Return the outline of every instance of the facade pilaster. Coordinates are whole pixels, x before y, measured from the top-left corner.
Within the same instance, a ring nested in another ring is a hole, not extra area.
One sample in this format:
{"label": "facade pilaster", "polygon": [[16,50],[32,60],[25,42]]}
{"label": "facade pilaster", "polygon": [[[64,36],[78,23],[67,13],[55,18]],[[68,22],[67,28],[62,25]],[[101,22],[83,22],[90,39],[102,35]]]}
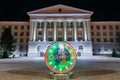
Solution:
{"label": "facade pilaster", "polygon": [[67,24],[66,20],[65,22],[64,20],[64,41],[68,40],[67,39],[67,30],[66,32],[67,28],[66,30]]}
{"label": "facade pilaster", "polygon": [[43,41],[46,42],[46,31],[47,21],[44,21],[44,34]]}
{"label": "facade pilaster", "polygon": [[56,21],[54,21],[54,41],[56,41]]}
{"label": "facade pilaster", "polygon": [[74,21],[74,40],[77,41],[77,34],[76,25],[76,21]]}

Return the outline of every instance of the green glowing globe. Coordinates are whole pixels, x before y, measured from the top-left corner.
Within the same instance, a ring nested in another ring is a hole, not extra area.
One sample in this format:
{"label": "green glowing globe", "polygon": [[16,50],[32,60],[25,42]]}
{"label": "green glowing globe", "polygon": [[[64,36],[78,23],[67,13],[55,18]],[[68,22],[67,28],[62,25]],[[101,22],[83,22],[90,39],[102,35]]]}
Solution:
{"label": "green glowing globe", "polygon": [[58,42],[54,43],[49,46],[48,46],[47,50],[45,54],[45,61],[49,69],[56,73],[64,73],[68,72],[73,69],[74,66],[76,62],[76,53],[73,47],[69,43],[65,42]]}

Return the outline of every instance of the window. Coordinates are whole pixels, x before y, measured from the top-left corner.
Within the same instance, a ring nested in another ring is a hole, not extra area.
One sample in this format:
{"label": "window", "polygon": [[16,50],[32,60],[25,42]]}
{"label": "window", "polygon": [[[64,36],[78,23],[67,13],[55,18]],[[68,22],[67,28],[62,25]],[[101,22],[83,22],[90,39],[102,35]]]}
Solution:
{"label": "window", "polygon": [[30,26],[28,24],[27,28],[28,30]]}
{"label": "window", "polygon": [[91,28],[92,29],[94,29],[92,25]]}
{"label": "window", "polygon": [[110,38],[110,42],[113,42],[113,38]]}
{"label": "window", "polygon": [[72,35],[72,31],[68,31],[68,35]]}
{"label": "window", "polygon": [[41,35],[42,35],[42,31],[39,31],[38,34]]}
{"label": "window", "polygon": [[50,28],[54,28],[54,22],[51,22],[51,24]]}
{"label": "window", "polygon": [[58,35],[62,35],[62,31],[58,31]]}
{"label": "window", "polygon": [[80,28],[83,28],[83,22],[80,23]]}
{"label": "window", "polygon": [[48,31],[48,35],[52,35],[52,31]]}
{"label": "window", "polygon": [[104,38],[104,42],[107,42],[107,38]]}
{"label": "window", "polygon": [[68,41],[72,41],[72,38],[68,38]]}
{"label": "window", "polygon": [[97,32],[97,36],[100,36],[100,32]]}
{"label": "window", "polygon": [[63,28],[63,22],[61,22],[60,28]]}
{"label": "window", "polygon": [[83,49],[83,46],[81,45],[80,44],[79,49]]}
{"label": "window", "polygon": [[63,28],[63,22],[57,22],[57,27],[59,28]]}
{"label": "window", "polygon": [[113,32],[110,32],[110,36],[113,36]]}
{"label": "window", "polygon": [[15,29],[18,29],[18,26],[15,26]]}
{"label": "window", "polygon": [[58,38],[57,42],[58,41],[63,41],[63,39],[62,38]]}
{"label": "window", "polygon": [[103,29],[106,29],[106,26],[104,24]]}
{"label": "window", "polygon": [[120,36],[120,32],[116,32],[116,36]]}
{"label": "window", "polygon": [[100,26],[96,26],[97,29],[100,30]]}
{"label": "window", "polygon": [[107,36],[107,33],[105,32],[103,32],[103,36]]}
{"label": "window", "polygon": [[48,41],[53,41],[53,39],[52,38],[48,38]]}
{"label": "window", "polygon": [[27,38],[26,41],[27,43],[29,40],[29,38]]}
{"label": "window", "polygon": [[78,35],[82,35],[82,31],[78,31],[78,33],[77,31]]}
{"label": "window", "polygon": [[13,26],[9,25],[8,28],[11,28]]}
{"label": "window", "polygon": [[83,23],[81,22],[77,22],[76,24],[77,28],[83,28]]}
{"label": "window", "polygon": [[[44,26],[44,22],[37,22],[37,28],[43,28]],[[49,24],[49,26],[50,26],[50,25]]]}
{"label": "window", "polygon": [[24,29],[24,26],[21,26],[21,29]]}
{"label": "window", "polygon": [[15,31],[14,36],[17,36],[17,32],[16,33]]}
{"label": "window", "polygon": [[101,42],[100,38],[97,38],[96,40],[97,42]]}
{"label": "window", "polygon": [[21,38],[20,41],[22,44],[24,42],[23,38]]}
{"label": "window", "polygon": [[118,24],[117,26],[116,24],[116,30],[120,29],[119,28]]}
{"label": "window", "polygon": [[94,32],[91,32],[91,36],[94,36]]}
{"label": "window", "polygon": [[50,28],[51,24],[50,26],[50,22],[47,22],[47,28]]}
{"label": "window", "polygon": [[120,42],[120,38],[116,38],[116,42]]}
{"label": "window", "polygon": [[94,42],[94,38],[91,38],[92,42]]}
{"label": "window", "polygon": [[27,36],[29,36],[29,32],[27,32]]}
{"label": "window", "polygon": [[20,36],[23,36],[24,34],[24,32],[22,32],[21,31]]}

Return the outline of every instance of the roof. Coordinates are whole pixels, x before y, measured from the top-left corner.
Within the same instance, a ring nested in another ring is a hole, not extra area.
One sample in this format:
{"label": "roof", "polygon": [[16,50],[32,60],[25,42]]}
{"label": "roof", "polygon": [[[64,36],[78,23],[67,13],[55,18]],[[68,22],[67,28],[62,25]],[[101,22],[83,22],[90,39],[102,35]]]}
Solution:
{"label": "roof", "polygon": [[59,4],[57,5],[56,5],[44,8],[32,11],[28,12],[28,14],[93,14],[93,12],[91,11],[89,11],[77,8],[64,5],[60,4]]}

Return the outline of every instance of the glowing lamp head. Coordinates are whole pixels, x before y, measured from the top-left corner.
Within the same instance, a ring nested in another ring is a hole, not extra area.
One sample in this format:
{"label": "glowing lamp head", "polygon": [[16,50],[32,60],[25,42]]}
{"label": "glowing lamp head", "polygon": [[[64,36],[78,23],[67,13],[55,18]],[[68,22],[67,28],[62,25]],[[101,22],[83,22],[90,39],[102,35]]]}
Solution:
{"label": "glowing lamp head", "polygon": [[76,53],[74,49],[69,43],[65,42],[56,42],[58,43],[54,43],[49,46],[46,51],[45,56],[45,60],[46,64],[50,70],[56,73],[64,73],[68,72],[73,69],[74,66],[76,62]]}

